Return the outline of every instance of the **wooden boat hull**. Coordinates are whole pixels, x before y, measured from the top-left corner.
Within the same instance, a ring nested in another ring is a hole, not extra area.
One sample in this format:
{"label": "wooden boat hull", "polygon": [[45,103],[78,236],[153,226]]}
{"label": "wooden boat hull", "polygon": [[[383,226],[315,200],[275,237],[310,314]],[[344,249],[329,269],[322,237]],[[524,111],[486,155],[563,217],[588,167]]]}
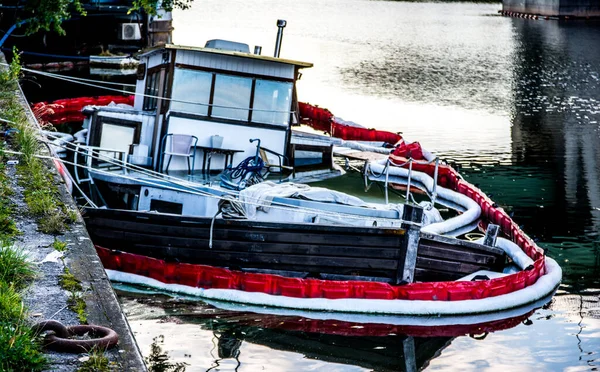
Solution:
{"label": "wooden boat hull", "polygon": [[[314,278],[329,280],[362,280],[398,284],[402,282],[402,272],[407,266],[407,250],[409,246],[407,228],[367,228],[295,223],[286,224],[241,220],[227,220],[119,210],[101,209],[85,209],[84,217],[89,233],[95,244],[107,248],[172,262],[207,265],[241,271],[276,274],[287,277]],[[504,252],[500,249],[421,232],[418,243],[414,281],[453,280],[479,270],[499,270],[505,263]]]}

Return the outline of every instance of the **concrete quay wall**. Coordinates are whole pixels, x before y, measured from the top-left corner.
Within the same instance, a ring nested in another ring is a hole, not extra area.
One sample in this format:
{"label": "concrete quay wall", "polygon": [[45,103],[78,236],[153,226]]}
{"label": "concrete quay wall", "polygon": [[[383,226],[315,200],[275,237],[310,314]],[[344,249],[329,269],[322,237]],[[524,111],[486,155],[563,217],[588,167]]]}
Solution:
{"label": "concrete quay wall", "polygon": [[509,12],[561,18],[569,17],[572,18],[600,18],[600,0],[503,0],[502,12]]}
{"label": "concrete quay wall", "polygon": [[[28,210],[24,200],[24,187],[17,182],[19,175],[14,164],[6,164],[6,170],[12,191],[11,198],[15,208],[13,218],[21,234],[17,236],[14,245],[23,249],[36,272],[35,279],[23,293],[23,299],[31,325],[46,320],[57,320],[66,326],[79,325],[81,321],[77,314],[68,307],[71,293],[60,284],[61,278],[66,270],[81,284],[81,296],[86,305],[85,312],[88,324],[99,325],[113,329],[119,335],[119,342],[117,346],[102,353],[109,363],[110,370],[140,372],[147,371],[143,358],[127,320],[86,229],[84,222],[78,212],[76,219],[62,235],[57,236],[40,232],[36,219]],[[44,371],[79,371],[86,357],[86,353],[75,354],[48,350],[44,353],[48,363]],[[49,181],[57,187],[58,194],[56,198],[68,209],[72,211],[78,210],[52,160],[44,159],[43,166],[50,176]],[[27,118],[27,124],[37,131],[41,130],[30,109],[27,101],[21,90],[17,88],[14,92],[15,99],[21,106]],[[51,157],[48,147],[43,146],[38,153],[44,157]],[[61,251],[53,247],[55,240],[63,241],[66,245]],[[4,55],[0,52],[0,69],[6,68]]]}

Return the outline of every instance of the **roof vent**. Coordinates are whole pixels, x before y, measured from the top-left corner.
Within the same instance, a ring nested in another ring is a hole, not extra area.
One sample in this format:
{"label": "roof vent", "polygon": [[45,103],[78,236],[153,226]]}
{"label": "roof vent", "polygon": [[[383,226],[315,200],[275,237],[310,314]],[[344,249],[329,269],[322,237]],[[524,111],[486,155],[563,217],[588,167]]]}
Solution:
{"label": "roof vent", "polygon": [[209,48],[221,50],[234,51],[246,53],[250,53],[249,45],[242,43],[235,42],[224,40],[218,39],[214,39],[206,42],[205,48]]}

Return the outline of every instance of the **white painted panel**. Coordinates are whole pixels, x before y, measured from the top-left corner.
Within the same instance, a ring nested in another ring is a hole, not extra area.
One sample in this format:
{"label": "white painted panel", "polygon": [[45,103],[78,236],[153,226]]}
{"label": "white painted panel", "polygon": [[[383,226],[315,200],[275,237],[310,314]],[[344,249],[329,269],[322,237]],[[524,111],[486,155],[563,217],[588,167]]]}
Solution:
{"label": "white painted panel", "polygon": [[289,64],[267,61],[262,60],[250,57],[246,58],[238,56],[221,55],[212,53],[205,53],[197,51],[193,51],[179,50],[176,55],[176,62],[178,63],[214,69],[220,69],[235,72],[239,72],[290,79],[294,78],[294,66]]}
{"label": "white painted panel", "polygon": [[182,206],[182,215],[190,216],[211,217],[217,213],[218,209],[218,203],[219,199],[215,197],[210,197],[200,198],[196,195],[183,192],[143,186],[141,189],[138,206],[138,210],[143,211],[149,211],[151,210],[150,206],[153,199],[158,200],[181,204]]}
{"label": "white painted panel", "polygon": [[147,69],[157,66],[163,63],[162,53],[156,53],[148,57]]}
{"label": "white painted panel", "polygon": [[[228,124],[174,117],[170,117],[168,133],[189,134],[198,136],[198,146],[210,146],[210,140],[212,135],[219,135],[223,137],[222,148],[244,150],[235,155],[233,161],[234,166],[247,157],[256,155],[256,143],[249,143],[250,139],[261,138],[261,146],[282,154],[285,152],[285,140],[286,132],[283,130],[276,130],[265,128],[259,128],[242,125]],[[180,158],[174,157],[168,170],[187,170],[186,158]],[[223,169],[224,165],[224,155],[214,154],[211,161],[211,170],[216,170]],[[203,150],[197,150],[196,156],[195,169],[198,171],[202,169],[203,156]]]}
{"label": "white painted panel", "polygon": [[145,84],[146,80],[145,78],[142,80],[137,80],[136,83],[136,92],[140,93],[142,94],[136,94],[134,98],[134,108],[138,110],[142,110],[143,108],[143,104],[144,98],[143,94],[145,91]]}

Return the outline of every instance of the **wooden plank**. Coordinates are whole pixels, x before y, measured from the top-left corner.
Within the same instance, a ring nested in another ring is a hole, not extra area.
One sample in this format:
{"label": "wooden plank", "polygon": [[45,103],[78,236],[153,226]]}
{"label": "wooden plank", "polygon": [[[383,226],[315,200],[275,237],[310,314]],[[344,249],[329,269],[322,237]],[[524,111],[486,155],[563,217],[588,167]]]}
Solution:
{"label": "wooden plank", "polygon": [[422,240],[421,239],[419,246],[419,257],[428,257],[459,261],[493,267],[498,261],[498,257],[496,256],[470,252],[468,251],[462,251],[449,246],[431,246]]}
{"label": "wooden plank", "polygon": [[474,251],[487,252],[501,256],[504,255],[504,251],[500,248],[492,247],[487,246],[468,241],[456,239],[451,237],[428,233],[421,231],[421,240],[429,240],[454,246],[458,246],[473,250]]}
{"label": "wooden plank", "polygon": [[[368,227],[346,226],[319,224],[305,223],[293,223],[267,222],[248,220],[229,220],[218,218],[215,221],[215,226],[221,226],[225,228],[229,228],[235,226],[243,228],[280,230],[284,227],[287,231],[296,232],[319,232],[349,234],[364,235],[376,235],[393,236],[402,235],[406,232],[402,228],[380,227]],[[213,218],[158,214],[154,213],[119,210],[85,208],[84,218],[91,221],[92,219],[103,218],[109,221],[144,221],[155,224],[175,227],[182,226],[189,228],[197,226],[201,227],[211,223]]]}
{"label": "wooden plank", "polygon": [[422,208],[416,206],[405,204],[403,210],[403,214],[402,219],[411,223],[403,226],[407,231],[406,236],[401,245],[400,256],[398,261],[396,279],[396,284],[407,283],[412,283],[414,280],[414,271],[416,266],[420,234],[420,223],[422,222],[423,214]]}
{"label": "wooden plank", "polygon": [[480,265],[476,265],[460,262],[454,262],[431,258],[419,257],[417,259],[417,266],[423,269],[426,269],[439,271],[443,271],[466,275],[477,271],[482,269],[486,269],[486,267]]}
{"label": "wooden plank", "polygon": [[[344,234],[336,233],[328,233],[323,231],[298,234],[298,233],[286,231],[283,226],[281,230],[265,229],[246,229],[236,226],[225,228],[221,225],[216,225],[213,230],[214,239],[235,240],[266,241],[283,243],[290,242],[297,242],[300,235],[303,242],[309,244],[321,244],[345,246],[375,246],[383,248],[397,248],[404,237],[400,235],[394,235],[380,236],[364,234],[353,234],[348,232]],[[195,227],[177,226],[168,226],[139,221],[123,221],[100,218],[87,219],[88,229],[109,229],[135,232],[152,231],[153,235],[172,236],[191,238],[208,238],[210,234],[210,224]]]}
{"label": "wooden plank", "polygon": [[320,272],[312,268],[318,267],[332,269],[327,272],[341,272],[340,268],[346,271],[361,270],[396,271],[396,261],[375,259],[317,256],[266,254],[221,251],[216,246],[212,249],[199,251],[195,249],[186,248],[168,247],[137,244],[131,247],[142,254],[151,253],[154,258],[162,254],[168,254],[166,258],[177,259],[183,262],[203,263],[212,265],[225,267],[229,266],[252,267],[251,265],[268,265],[265,267],[294,267],[294,271]]}
{"label": "wooden plank", "polygon": [[[213,236],[213,249],[217,248],[222,250],[242,252],[269,253],[342,257],[353,257],[389,259],[394,260],[398,259],[400,249],[384,249],[376,247],[369,247],[337,246],[306,244],[302,242],[284,243],[273,243],[269,241],[227,240]],[[108,239],[119,240],[133,244],[151,244],[168,247],[192,248],[201,251],[209,248],[209,238],[182,238],[171,236],[159,236],[152,234],[135,233],[109,229],[97,229],[93,228],[89,230],[93,239]]]}
{"label": "wooden plank", "polygon": [[[342,275],[336,274],[320,273],[319,278],[326,280],[358,281],[381,282],[393,284],[392,280],[390,278],[381,276],[379,277],[370,276]],[[292,278],[306,278],[311,272],[305,271],[292,271],[267,269],[253,268],[242,268],[242,272],[248,272],[264,274],[269,274],[282,276]]]}

